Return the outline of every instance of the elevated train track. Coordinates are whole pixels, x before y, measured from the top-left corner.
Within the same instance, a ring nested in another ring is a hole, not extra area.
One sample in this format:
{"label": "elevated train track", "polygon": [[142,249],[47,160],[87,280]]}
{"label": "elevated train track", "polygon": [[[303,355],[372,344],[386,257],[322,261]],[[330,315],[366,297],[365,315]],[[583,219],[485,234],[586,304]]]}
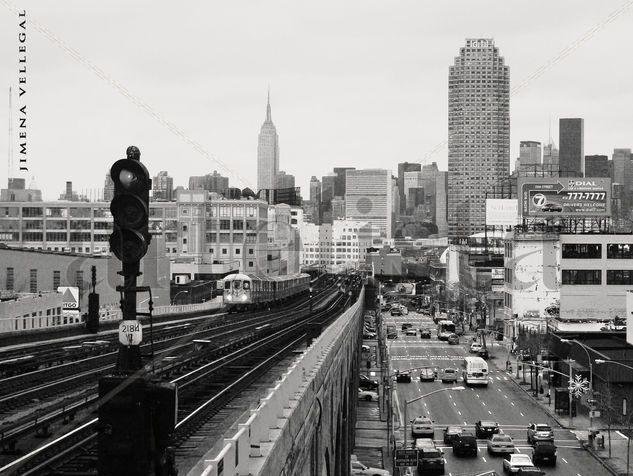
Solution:
{"label": "elevated train track", "polygon": [[[201,350],[206,351],[206,357],[197,354],[194,359],[199,366],[195,370],[187,371],[183,370],[192,362],[169,362],[156,366],[156,375],[167,376],[182,372],[181,376],[171,379],[179,388],[179,422],[176,428],[176,446],[186,445],[191,439],[200,439],[195,435],[211,417],[278,360],[304,342],[313,328],[326,325],[341,309],[351,296],[339,293],[337,297],[327,305],[326,309],[315,311],[311,317],[306,311],[299,312],[291,319],[270,322],[253,327],[257,334],[255,339],[250,339],[223,355],[217,356],[212,345],[202,345]],[[13,471],[6,474],[96,474],[96,429],[97,419],[92,419],[69,433],[18,459],[0,471]],[[200,398],[202,394],[211,398]]]}

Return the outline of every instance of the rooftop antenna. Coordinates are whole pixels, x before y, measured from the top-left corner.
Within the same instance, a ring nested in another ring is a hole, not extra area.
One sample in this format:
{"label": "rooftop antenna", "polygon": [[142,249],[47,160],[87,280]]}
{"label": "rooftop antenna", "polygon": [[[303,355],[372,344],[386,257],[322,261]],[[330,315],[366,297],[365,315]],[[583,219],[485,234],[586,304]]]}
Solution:
{"label": "rooftop antenna", "polygon": [[13,117],[12,112],[12,88],[13,87],[9,86],[9,113],[8,136],[8,159],[7,182],[9,182],[9,179],[12,178],[13,172],[13,134],[12,121]]}

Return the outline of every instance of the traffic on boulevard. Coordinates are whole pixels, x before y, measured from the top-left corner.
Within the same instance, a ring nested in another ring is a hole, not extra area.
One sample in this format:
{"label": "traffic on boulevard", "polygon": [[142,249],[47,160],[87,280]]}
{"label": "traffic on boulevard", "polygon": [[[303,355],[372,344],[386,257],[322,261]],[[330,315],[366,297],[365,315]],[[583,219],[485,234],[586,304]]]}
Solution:
{"label": "traffic on boulevard", "polygon": [[512,474],[539,474],[536,470],[520,468],[535,466],[541,469],[540,474],[586,476],[607,474],[606,470],[583,449],[575,433],[562,427],[546,412],[511,377],[506,370],[506,362],[510,357],[508,348],[498,342],[485,346],[470,333],[458,336],[434,322],[430,316],[410,311],[406,314],[383,312],[382,317],[387,330],[386,344],[393,381],[392,411],[394,416],[395,450],[418,449],[418,465],[409,467],[410,474],[424,474],[473,475],[493,471]]}

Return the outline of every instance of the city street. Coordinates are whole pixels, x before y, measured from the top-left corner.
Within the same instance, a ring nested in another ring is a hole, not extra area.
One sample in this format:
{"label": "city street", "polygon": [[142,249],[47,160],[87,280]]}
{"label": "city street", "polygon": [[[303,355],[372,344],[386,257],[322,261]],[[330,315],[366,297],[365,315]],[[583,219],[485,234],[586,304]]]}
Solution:
{"label": "city street", "polygon": [[[607,474],[605,469],[582,448],[572,432],[562,428],[510,379],[504,369],[508,351],[494,343],[497,349],[489,361],[489,385],[485,387],[467,387],[462,391],[441,392],[411,403],[407,410],[409,420],[421,415],[427,415],[433,420],[435,429],[434,440],[445,451],[446,463],[445,474],[454,475],[489,470],[502,471],[502,456],[492,456],[487,453],[486,440],[478,439],[478,457],[454,457],[451,448],[444,444],[442,429],[448,426],[462,426],[474,432],[474,425],[479,419],[496,421],[503,432],[513,438],[518,452],[532,455],[532,450],[526,441],[527,426],[531,423],[547,423],[552,427],[558,451],[558,459],[556,468],[544,468],[548,475],[564,475],[585,476]],[[430,317],[414,313],[404,316],[391,316],[385,312],[386,323],[396,323],[398,330],[398,339],[388,340],[392,371],[431,366],[439,372],[444,368],[453,367],[460,371],[463,358],[469,355],[471,336],[461,336],[459,345],[451,345],[437,339],[434,324]],[[405,402],[438,389],[453,386],[464,385],[460,378],[457,384],[419,381],[419,372],[412,370],[412,383],[396,383],[396,415],[402,426]],[[432,331],[432,339],[422,339],[418,336],[405,336],[400,329],[403,322],[411,322],[414,329],[427,328]],[[407,421],[407,440],[409,446],[413,441]],[[399,430],[399,443],[403,444],[404,430],[403,426]]]}

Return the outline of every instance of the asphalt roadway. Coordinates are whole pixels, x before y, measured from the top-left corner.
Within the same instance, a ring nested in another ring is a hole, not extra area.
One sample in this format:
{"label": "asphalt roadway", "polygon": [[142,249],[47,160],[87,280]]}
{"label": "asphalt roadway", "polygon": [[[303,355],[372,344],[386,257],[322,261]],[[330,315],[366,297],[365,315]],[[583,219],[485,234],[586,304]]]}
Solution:
{"label": "asphalt roadway", "polygon": [[[420,415],[427,415],[433,420],[435,429],[434,439],[438,447],[443,448],[446,460],[445,474],[452,476],[495,470],[501,475],[503,456],[490,456],[487,452],[486,440],[478,439],[478,453],[476,457],[457,457],[452,454],[452,449],[443,443],[443,429],[447,426],[461,426],[474,431],[475,422],[479,420],[492,420],[497,422],[503,432],[513,438],[517,452],[532,455],[532,447],[526,443],[527,427],[530,423],[547,423],[552,427],[558,454],[557,467],[542,468],[547,475],[596,476],[610,474],[581,446],[574,433],[563,428],[510,379],[505,371],[506,350],[499,346],[493,358],[489,362],[489,383],[487,387],[467,387],[462,391],[450,391],[438,393],[409,404],[407,411],[409,420]],[[385,322],[397,324],[398,338],[386,341],[390,356],[391,372],[428,366],[436,368],[454,367],[460,370],[463,358],[469,355],[470,338],[461,337],[459,345],[451,345],[437,339],[434,323],[430,317],[414,313],[404,316],[392,316],[384,312]],[[438,389],[453,386],[465,386],[461,380],[455,384],[439,382],[420,382],[419,373],[412,370],[412,383],[396,383],[395,411],[401,426],[396,433],[400,448],[403,443],[404,431],[403,419],[405,402]],[[432,333],[432,339],[420,339],[419,333],[415,336],[407,336],[400,330],[403,322],[411,322],[415,329],[428,328]],[[409,446],[412,439],[409,423],[407,422],[407,438]]]}

